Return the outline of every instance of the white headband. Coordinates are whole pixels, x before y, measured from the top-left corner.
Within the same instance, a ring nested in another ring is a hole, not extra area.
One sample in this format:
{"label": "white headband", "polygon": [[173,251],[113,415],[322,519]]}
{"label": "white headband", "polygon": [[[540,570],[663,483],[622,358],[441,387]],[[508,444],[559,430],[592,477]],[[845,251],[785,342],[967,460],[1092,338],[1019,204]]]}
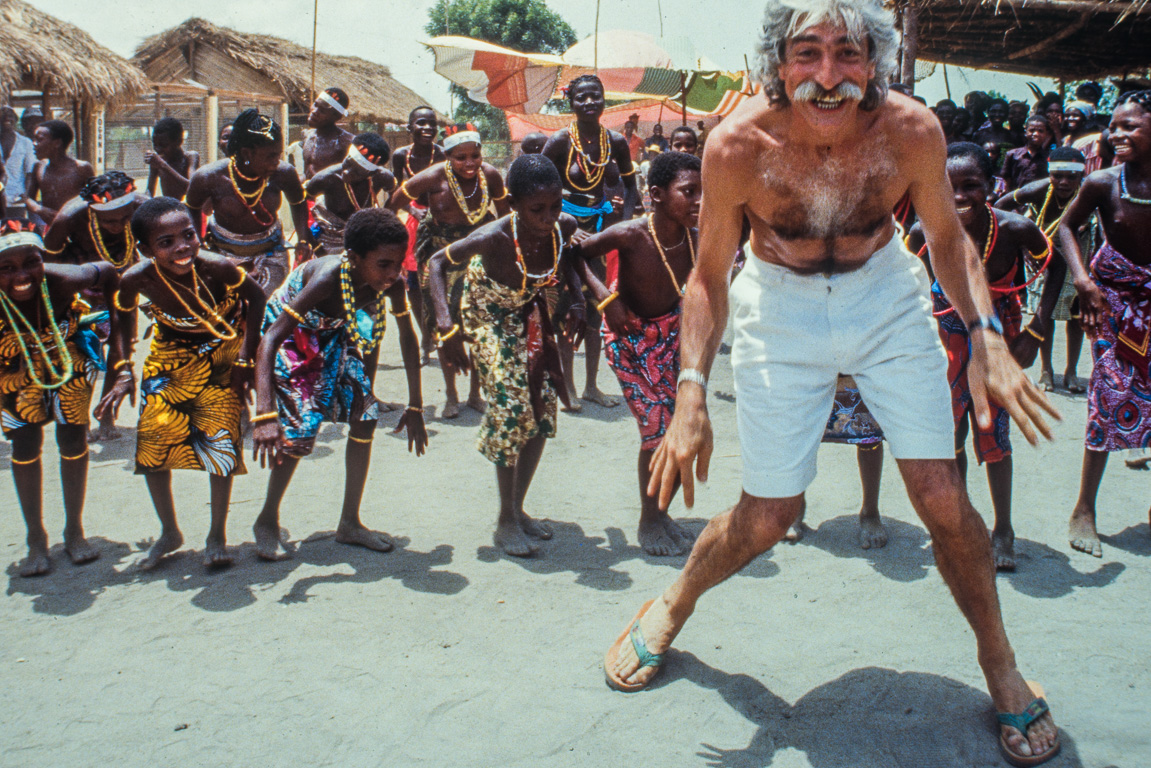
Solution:
{"label": "white headband", "polygon": [[342,116],[347,116],[348,110],[328,93],[325,91],[318,94],[318,99],[326,103]]}
{"label": "white headband", "polygon": [[43,249],[43,241],[40,235],[31,231],[17,232],[0,236],[0,252],[24,246],[32,246]]}
{"label": "white headband", "polygon": [[442,145],[445,152],[450,150],[459,145],[465,143],[474,143],[481,144],[481,135],[476,131],[461,131],[448,136],[443,140]]}
{"label": "white headband", "polygon": [[125,206],[135,201],[135,189],[126,192],[121,196],[109,201],[100,203],[90,202],[88,207],[92,210],[103,212],[111,211]]}
{"label": "white headband", "polygon": [[1048,162],[1048,172],[1081,172],[1085,171],[1085,163],[1070,161],[1060,161]]}
{"label": "white headband", "polygon": [[364,169],[370,172],[381,170],[381,166],[374,164],[361,153],[357,145],[353,144],[349,149],[348,156]]}

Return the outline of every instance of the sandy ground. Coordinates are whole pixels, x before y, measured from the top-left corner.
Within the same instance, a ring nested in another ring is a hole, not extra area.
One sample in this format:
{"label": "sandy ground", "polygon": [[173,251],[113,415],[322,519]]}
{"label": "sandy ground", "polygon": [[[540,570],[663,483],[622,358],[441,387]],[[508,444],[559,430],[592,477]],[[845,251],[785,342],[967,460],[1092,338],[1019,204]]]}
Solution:
{"label": "sandy ground", "polygon": [[[73,567],[56,541],[54,574],[23,580],[10,568],[0,610],[0,661],[7,701],[0,723],[0,766],[568,766],[573,765],[907,767],[1000,765],[990,703],[975,659],[973,640],[933,563],[928,542],[888,456],[881,503],[893,540],[884,550],[861,552],[855,542],[859,489],[852,448],[825,445],[807,509],[815,529],[802,544],[777,546],[702,600],[653,690],[633,696],[612,692],[603,683],[602,654],[643,600],[658,594],[685,560],[645,557],[635,544],[637,433],[628,411],[588,406],[581,416],[563,416],[528,499],[528,512],[555,520],[556,536],[534,560],[501,558],[491,545],[497,502],[493,468],[473,449],[478,416],[470,411],[453,423],[430,418],[431,452],[418,460],[389,432],[399,413],[383,416],[364,508],[365,520],[399,537],[401,548],[387,556],[337,544],[332,538],[342,492],[343,428],[325,427],[315,455],[301,466],[285,503],[284,520],[299,548],[295,559],[274,565],[256,561],[250,528],[264,495],[266,473],[255,467],[235,485],[231,532],[238,563],[224,572],[205,573],[198,556],[208,525],[207,478],[188,472],[177,476],[178,507],[189,548],[152,574],[130,567],[159,529],[142,480],[132,474],[134,413],[121,413],[126,437],[94,450],[86,524],[103,555],[91,566]],[[1065,417],[1053,444],[1017,453],[1015,501],[1020,572],[998,578],[1003,611],[1025,675],[1042,681],[1065,738],[1058,766],[1145,766],[1151,763],[1146,727],[1151,647],[1143,602],[1151,588],[1147,485],[1151,475],[1127,470],[1115,456],[1100,497],[1103,560],[1070,551],[1064,532],[1078,484],[1086,401],[1062,393],[1054,398]],[[717,361],[711,403],[717,442],[711,481],[688,516],[696,530],[738,497],[740,474],[728,359]],[[22,558],[24,530],[13,489],[3,482],[0,550],[10,563]],[[391,402],[405,399],[395,333],[388,337],[378,393]],[[49,528],[55,538],[63,526],[55,449],[48,440],[45,498]],[[970,484],[977,508],[990,512],[985,479],[977,469]],[[441,405],[439,370],[426,368],[426,403]],[[600,381],[611,393],[619,390],[605,366]],[[8,444],[0,444],[0,467],[7,468]]]}

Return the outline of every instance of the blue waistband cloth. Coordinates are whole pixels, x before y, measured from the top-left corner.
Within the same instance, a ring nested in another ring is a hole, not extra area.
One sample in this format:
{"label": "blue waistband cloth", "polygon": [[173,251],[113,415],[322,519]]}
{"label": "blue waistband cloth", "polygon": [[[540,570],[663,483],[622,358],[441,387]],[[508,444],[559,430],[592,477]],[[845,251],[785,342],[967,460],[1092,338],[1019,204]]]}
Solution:
{"label": "blue waistband cloth", "polygon": [[612,213],[613,208],[610,202],[605,199],[596,207],[588,207],[579,205],[571,202],[566,198],[562,200],[562,211],[580,219],[585,219],[596,218],[596,232],[602,231],[604,216]]}

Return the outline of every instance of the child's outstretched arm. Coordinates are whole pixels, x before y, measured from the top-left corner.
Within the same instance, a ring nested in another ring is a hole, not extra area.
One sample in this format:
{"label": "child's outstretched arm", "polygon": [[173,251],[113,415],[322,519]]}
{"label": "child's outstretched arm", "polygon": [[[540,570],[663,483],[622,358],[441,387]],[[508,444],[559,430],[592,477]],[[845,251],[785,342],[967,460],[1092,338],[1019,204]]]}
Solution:
{"label": "child's outstretched arm", "polygon": [[409,394],[408,405],[393,432],[397,433],[406,428],[407,432],[409,451],[415,450],[417,456],[423,455],[426,451],[428,437],[424,420],[422,391],[420,350],[403,281],[399,280],[385,292],[391,304],[392,313],[397,322],[402,357],[404,364]]}

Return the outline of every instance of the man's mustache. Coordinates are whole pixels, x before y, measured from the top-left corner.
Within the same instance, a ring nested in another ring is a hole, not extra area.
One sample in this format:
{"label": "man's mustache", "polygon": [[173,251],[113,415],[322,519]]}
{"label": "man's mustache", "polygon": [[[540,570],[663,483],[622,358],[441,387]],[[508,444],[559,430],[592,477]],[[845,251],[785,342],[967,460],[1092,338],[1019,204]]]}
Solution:
{"label": "man's mustache", "polygon": [[863,91],[856,84],[846,81],[842,82],[831,90],[827,90],[813,80],[807,80],[800,84],[796,90],[792,100],[799,102],[808,102],[820,99],[840,99],[860,101],[864,98]]}

